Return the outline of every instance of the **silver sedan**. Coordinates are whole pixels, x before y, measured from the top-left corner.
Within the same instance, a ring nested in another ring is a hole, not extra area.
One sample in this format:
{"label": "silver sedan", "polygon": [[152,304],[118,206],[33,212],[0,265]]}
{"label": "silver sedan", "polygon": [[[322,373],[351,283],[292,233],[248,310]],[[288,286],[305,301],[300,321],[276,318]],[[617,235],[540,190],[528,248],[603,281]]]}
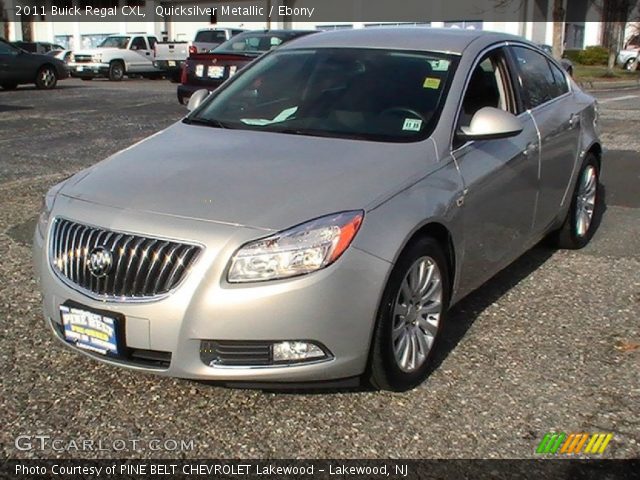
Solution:
{"label": "silver sedan", "polygon": [[526,40],[501,34],[454,30],[376,28],[311,34],[269,53],[211,94],[197,91],[190,100],[190,113],[182,121],[66,180],[47,193],[34,238],[34,259],[43,294],[46,325],[64,345],[104,362],[165,375],[252,386],[351,385],[364,381],[380,389],[407,390],[421,383],[426,377],[450,307],[547,236],[561,248],[581,248],[589,241],[597,224],[602,148],[598,138],[598,115],[594,99],[580,90],[558,63]]}

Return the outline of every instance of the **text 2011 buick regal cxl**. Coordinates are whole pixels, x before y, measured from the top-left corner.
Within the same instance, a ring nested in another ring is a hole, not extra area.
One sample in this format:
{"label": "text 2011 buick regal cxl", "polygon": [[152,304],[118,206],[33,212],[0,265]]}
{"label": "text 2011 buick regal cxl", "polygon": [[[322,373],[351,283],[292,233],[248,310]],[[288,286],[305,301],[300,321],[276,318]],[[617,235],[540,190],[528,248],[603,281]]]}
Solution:
{"label": "text 2011 buick regal cxl", "polygon": [[35,232],[34,257],[43,294],[46,323],[63,343],[104,362],[167,375],[240,384],[350,384],[362,378],[381,389],[404,390],[423,382],[448,309],[547,235],[564,248],[581,248],[594,233],[601,157],[595,100],[577,87],[560,65],[537,47],[519,38],[486,32],[391,28],[321,33],[300,38],[264,56],[212,94],[196,93],[190,101],[191,112],[184,120],[51,188]]}

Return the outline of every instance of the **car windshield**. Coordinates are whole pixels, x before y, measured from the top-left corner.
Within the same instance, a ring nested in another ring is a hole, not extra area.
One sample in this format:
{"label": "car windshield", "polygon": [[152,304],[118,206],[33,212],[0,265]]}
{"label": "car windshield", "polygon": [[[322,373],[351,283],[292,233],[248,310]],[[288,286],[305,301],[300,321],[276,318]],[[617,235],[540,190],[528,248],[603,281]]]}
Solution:
{"label": "car windshield", "polygon": [[240,75],[186,119],[186,123],[200,124],[222,128],[247,129],[307,135],[399,142],[415,141],[428,137],[437,122],[458,57],[437,53],[346,48],[322,48],[315,49],[279,50],[265,57]]}
{"label": "car windshield", "polygon": [[217,47],[214,51],[216,53],[245,53],[252,52],[259,53],[266,52],[280,45],[286,39],[282,35],[266,32],[250,33],[240,34],[228,40]]}
{"label": "car windshield", "polygon": [[127,46],[130,39],[130,37],[126,36],[113,36],[111,37],[107,37],[103,42],[98,45],[99,48],[111,48],[126,49]]}

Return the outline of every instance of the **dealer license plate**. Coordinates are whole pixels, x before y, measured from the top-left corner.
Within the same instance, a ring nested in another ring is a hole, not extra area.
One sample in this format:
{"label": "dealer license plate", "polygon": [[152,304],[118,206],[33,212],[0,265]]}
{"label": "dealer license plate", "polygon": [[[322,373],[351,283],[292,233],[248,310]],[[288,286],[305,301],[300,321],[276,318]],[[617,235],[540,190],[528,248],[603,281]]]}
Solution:
{"label": "dealer license plate", "polygon": [[222,66],[209,66],[208,69],[208,77],[211,78],[222,78],[224,74],[224,67]]}
{"label": "dealer license plate", "polygon": [[64,336],[66,340],[74,344],[78,347],[104,354],[118,354],[118,350],[116,330],[116,319],[114,318],[74,307],[63,306],[60,308],[64,329]]}
{"label": "dealer license plate", "polygon": [[176,62],[174,61],[168,61],[168,65],[172,67],[175,67],[176,66]]}
{"label": "dealer license plate", "polygon": [[77,66],[76,69],[76,71],[81,72],[85,69],[84,68],[83,66]]}

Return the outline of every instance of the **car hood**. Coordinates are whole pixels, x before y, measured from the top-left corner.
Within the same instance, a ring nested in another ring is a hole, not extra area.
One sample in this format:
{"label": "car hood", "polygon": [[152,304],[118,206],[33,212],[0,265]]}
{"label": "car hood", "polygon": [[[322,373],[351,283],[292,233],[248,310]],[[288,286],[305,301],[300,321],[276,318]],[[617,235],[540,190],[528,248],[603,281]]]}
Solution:
{"label": "car hood", "polygon": [[120,152],[71,178],[60,192],[66,196],[103,205],[202,220],[277,230],[285,228],[319,216],[345,210],[371,208],[401,189],[419,180],[435,163],[435,149],[431,141],[412,143],[386,143],[314,137],[265,132],[223,129],[184,124],[180,122]]}
{"label": "car hood", "polygon": [[122,49],[114,48],[94,48],[92,49],[86,49],[73,51],[74,56],[75,55],[90,55],[99,54],[107,52],[122,52]]}

